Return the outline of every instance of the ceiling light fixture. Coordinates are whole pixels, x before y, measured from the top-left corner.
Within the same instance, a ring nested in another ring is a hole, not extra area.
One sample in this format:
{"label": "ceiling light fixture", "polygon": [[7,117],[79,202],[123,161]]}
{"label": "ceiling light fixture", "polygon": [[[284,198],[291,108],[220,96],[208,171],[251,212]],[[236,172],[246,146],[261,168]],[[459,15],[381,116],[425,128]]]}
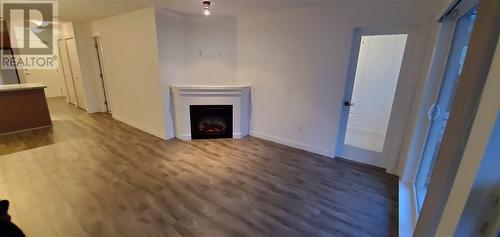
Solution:
{"label": "ceiling light fixture", "polygon": [[211,14],[210,10],[211,2],[209,1],[202,1],[203,11],[204,15],[209,16]]}

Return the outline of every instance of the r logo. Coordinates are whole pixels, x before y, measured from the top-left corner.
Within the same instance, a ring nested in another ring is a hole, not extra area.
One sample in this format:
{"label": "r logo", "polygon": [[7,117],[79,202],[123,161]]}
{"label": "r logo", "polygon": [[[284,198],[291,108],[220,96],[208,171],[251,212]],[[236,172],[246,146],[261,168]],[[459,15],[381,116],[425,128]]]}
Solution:
{"label": "r logo", "polygon": [[25,2],[7,2],[2,3],[3,20],[5,20],[10,36],[11,48],[20,49],[22,54],[29,55],[52,54],[53,40],[53,3]]}
{"label": "r logo", "polygon": [[54,25],[57,25],[57,1],[32,1],[0,0],[2,17],[1,32],[8,32],[9,37],[0,37],[3,40],[9,40],[9,42],[0,42],[3,45],[10,45],[7,55],[3,49],[0,53],[1,58],[0,69],[55,69],[58,67],[57,58],[58,53],[57,48],[53,46],[57,41],[57,31],[54,30]]}

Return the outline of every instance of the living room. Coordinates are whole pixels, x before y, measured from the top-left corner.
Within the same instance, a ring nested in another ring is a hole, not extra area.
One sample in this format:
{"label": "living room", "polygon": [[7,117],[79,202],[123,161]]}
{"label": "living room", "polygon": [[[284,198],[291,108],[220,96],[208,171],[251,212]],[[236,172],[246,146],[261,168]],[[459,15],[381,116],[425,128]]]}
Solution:
{"label": "living room", "polygon": [[[482,224],[482,236],[496,236],[500,227],[500,218],[488,209],[499,193],[495,186],[480,189],[482,180],[499,180],[488,168],[496,165],[489,143],[494,141],[496,114],[499,109],[495,90],[498,86],[498,28],[495,24],[500,4],[495,1],[429,1],[425,0],[327,1],[190,1],[75,1],[52,2],[56,13],[47,23],[55,28],[51,40],[59,60],[54,68],[35,68],[17,63],[14,68],[2,68],[0,92],[4,97],[0,135],[0,199],[9,199],[11,220],[28,236],[417,236],[472,236]],[[26,54],[19,45],[26,41],[11,28],[15,25],[2,14],[9,44],[2,43],[2,56],[17,59]]]}

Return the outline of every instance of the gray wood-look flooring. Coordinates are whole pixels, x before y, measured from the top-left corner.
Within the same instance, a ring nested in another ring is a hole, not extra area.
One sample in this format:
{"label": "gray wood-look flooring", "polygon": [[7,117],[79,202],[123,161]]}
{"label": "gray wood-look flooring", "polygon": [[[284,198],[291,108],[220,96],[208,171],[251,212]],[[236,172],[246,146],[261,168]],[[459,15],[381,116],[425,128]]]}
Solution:
{"label": "gray wood-look flooring", "polygon": [[28,236],[52,237],[97,236],[277,236],[397,236],[398,190],[397,178],[386,174],[382,170],[340,159],[332,159],[252,137],[236,140],[201,140],[185,142],[174,139],[165,141],[112,119],[109,114],[87,114],[67,104],[62,99],[48,99],[54,127],[0,136],[0,198],[9,199],[12,204],[10,212],[14,220]]}

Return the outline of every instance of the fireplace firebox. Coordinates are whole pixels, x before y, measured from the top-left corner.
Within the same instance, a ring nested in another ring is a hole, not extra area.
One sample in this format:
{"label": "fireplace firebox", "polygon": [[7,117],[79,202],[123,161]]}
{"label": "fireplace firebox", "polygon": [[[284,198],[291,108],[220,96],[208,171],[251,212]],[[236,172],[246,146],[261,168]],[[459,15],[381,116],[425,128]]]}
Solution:
{"label": "fireplace firebox", "polygon": [[192,139],[204,139],[227,138],[233,138],[233,105],[190,105],[191,138]]}

